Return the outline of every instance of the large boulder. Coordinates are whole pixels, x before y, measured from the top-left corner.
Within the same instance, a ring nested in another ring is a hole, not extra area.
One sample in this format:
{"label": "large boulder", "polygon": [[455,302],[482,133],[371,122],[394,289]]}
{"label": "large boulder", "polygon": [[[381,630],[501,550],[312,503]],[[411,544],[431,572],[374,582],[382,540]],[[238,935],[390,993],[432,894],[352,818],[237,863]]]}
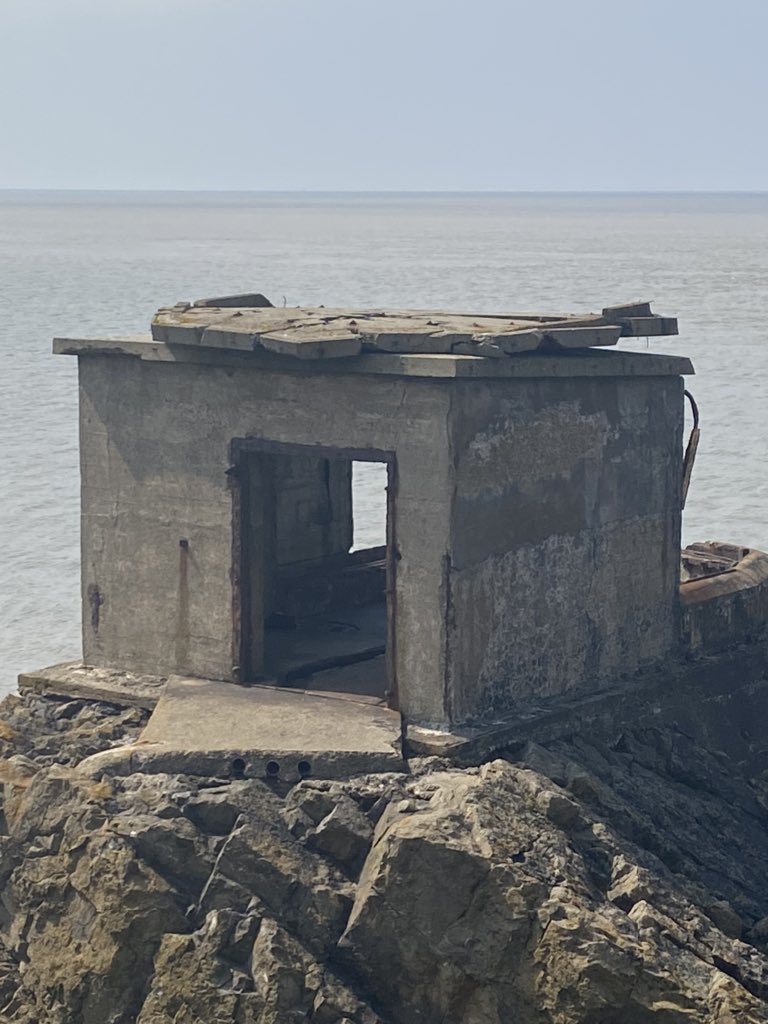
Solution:
{"label": "large boulder", "polygon": [[662,878],[638,878],[636,894],[630,891],[626,859],[617,866],[616,876],[602,887],[578,846],[600,847],[611,865],[621,849],[610,829],[586,812],[570,810],[571,798],[544,776],[500,760],[476,770],[437,773],[412,786],[412,799],[392,804],[378,825],[373,848],[364,867],[341,946],[349,965],[397,1024],[574,1024],[640,1024],[656,1020],[669,1024],[697,1021],[768,1021],[762,997],[767,962],[758,952],[722,934],[701,911],[674,896]]}

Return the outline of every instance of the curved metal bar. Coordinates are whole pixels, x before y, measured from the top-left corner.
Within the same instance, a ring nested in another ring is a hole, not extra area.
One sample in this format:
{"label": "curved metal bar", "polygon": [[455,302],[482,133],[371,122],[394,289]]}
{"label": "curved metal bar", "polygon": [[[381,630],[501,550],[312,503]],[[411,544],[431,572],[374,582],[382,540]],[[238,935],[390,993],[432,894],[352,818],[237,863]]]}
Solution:
{"label": "curved metal bar", "polygon": [[698,429],[699,421],[699,411],[698,406],[692,394],[687,389],[683,391],[685,396],[688,399],[691,409],[693,417],[693,429]]}
{"label": "curved metal bar", "polygon": [[693,467],[700,437],[699,422],[699,411],[696,401],[688,390],[683,391],[690,404],[693,417],[693,424],[684,456],[681,493],[681,509],[684,509],[690,484]]}

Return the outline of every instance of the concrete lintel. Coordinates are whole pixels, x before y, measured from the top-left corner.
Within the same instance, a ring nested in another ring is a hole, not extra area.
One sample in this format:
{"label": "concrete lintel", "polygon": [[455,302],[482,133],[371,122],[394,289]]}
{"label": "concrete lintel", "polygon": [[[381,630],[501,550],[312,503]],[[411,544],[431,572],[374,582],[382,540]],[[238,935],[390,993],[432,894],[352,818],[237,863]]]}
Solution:
{"label": "concrete lintel", "polygon": [[80,662],[68,662],[20,674],[18,678],[19,691],[31,692],[44,696],[82,699],[153,710],[167,684],[167,677],[139,674],[112,669],[87,666]]}
{"label": "concrete lintel", "polygon": [[53,353],[83,356],[106,355],[135,357],[152,362],[183,362],[231,368],[245,367],[262,370],[315,376],[322,375],[369,374],[437,379],[540,378],[651,376],[693,375],[694,371],[691,361],[686,357],[658,354],[585,349],[557,355],[531,354],[492,359],[469,355],[368,353],[348,358],[304,361],[262,352],[229,351],[201,346],[169,344],[153,340],[149,335],[106,338],[54,338]]}

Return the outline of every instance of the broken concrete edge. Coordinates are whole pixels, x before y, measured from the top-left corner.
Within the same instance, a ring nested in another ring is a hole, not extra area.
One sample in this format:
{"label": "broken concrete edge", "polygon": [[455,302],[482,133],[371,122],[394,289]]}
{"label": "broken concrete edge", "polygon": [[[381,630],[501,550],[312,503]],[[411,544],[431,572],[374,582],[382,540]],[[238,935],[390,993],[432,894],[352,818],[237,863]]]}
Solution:
{"label": "broken concrete edge", "polygon": [[760,641],[733,647],[716,655],[660,666],[609,689],[576,693],[527,706],[510,715],[483,726],[448,732],[411,725],[405,727],[405,758],[440,756],[460,765],[477,765],[495,756],[510,752],[530,742],[545,744],[578,734],[607,739],[616,738],[629,723],[657,722],[660,717],[677,717],[682,722],[700,702],[731,697],[763,677],[768,669],[768,641],[767,637]]}
{"label": "broken concrete edge", "polygon": [[309,778],[342,779],[374,773],[407,772],[407,764],[395,749],[391,753],[373,752],[282,750],[277,751],[229,749],[203,751],[197,750],[182,750],[175,746],[160,744],[146,744],[140,740],[133,744],[118,747],[89,756],[79,763],[77,771],[92,778],[107,776],[125,776],[136,773],[155,774],[181,774],[211,778],[241,778],[293,784]]}
{"label": "broken concrete edge", "polygon": [[18,676],[19,692],[29,692],[44,696],[91,700],[126,707],[136,707],[150,711],[154,709],[167,684],[167,677],[146,675],[120,671],[116,669],[91,667],[77,661],[50,666],[34,671],[22,673]]}

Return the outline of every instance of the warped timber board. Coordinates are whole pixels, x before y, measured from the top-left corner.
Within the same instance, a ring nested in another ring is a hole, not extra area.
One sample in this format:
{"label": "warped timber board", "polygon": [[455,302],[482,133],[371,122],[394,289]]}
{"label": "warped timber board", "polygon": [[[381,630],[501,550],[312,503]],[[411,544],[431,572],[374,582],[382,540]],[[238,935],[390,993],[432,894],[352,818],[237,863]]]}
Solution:
{"label": "warped timber board", "polygon": [[160,309],[152,321],[152,339],[171,345],[198,346],[244,351],[262,350],[303,359],[350,358],[364,352],[384,352],[404,354],[460,354],[496,358],[540,350],[553,351],[616,345],[620,337],[658,336],[677,333],[677,320],[653,315],[649,303],[635,303],[625,306],[607,307],[599,314],[565,316],[557,314],[493,314],[489,315],[411,310],[350,310],[318,308],[278,308],[254,303],[267,300],[257,292]]}

